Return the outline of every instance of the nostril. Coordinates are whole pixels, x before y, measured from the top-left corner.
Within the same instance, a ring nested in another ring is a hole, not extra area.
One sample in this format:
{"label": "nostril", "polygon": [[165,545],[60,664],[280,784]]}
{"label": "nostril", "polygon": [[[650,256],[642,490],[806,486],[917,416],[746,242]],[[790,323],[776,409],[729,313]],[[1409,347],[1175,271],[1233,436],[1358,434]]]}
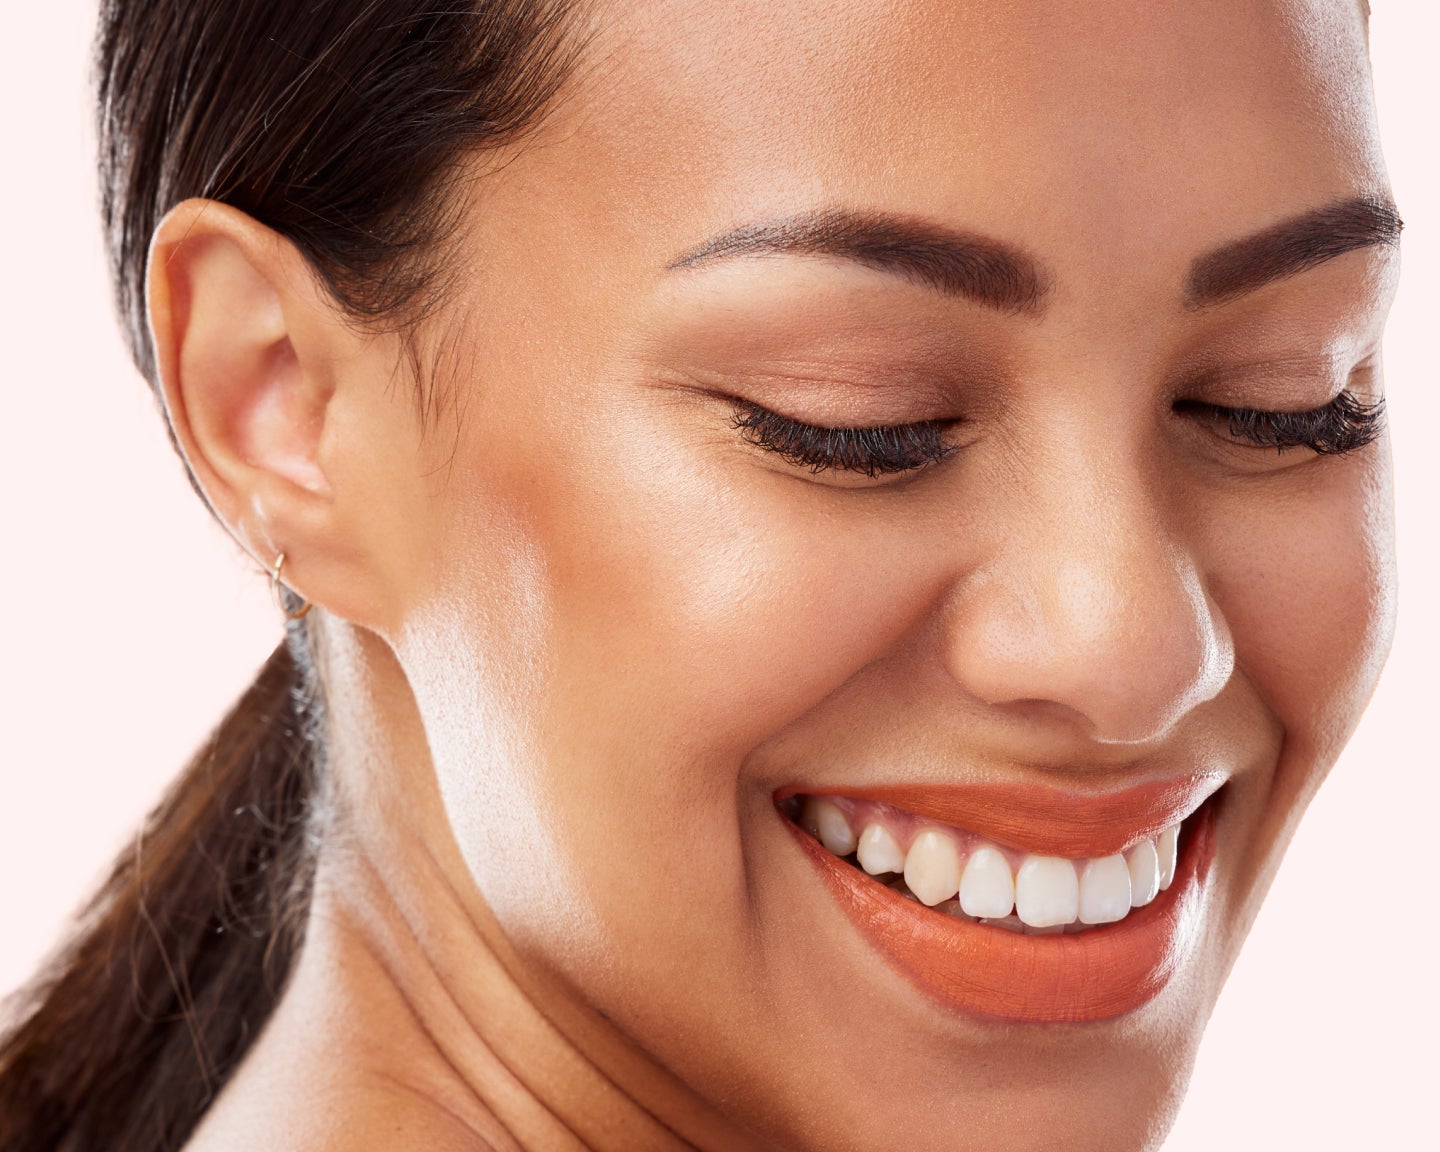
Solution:
{"label": "nostril", "polygon": [[1136,744],[1156,740],[1174,727],[1187,713],[1220,693],[1234,670],[1233,646],[1227,623],[1192,569],[1168,554],[1143,567],[1132,560],[1126,567],[1133,579],[1123,582],[1073,563],[1053,566],[1045,577],[1028,568],[1007,586],[995,578],[977,588],[973,583],[962,601],[953,605],[945,624],[943,660],[952,676],[972,698],[1041,726],[1081,728],[1089,738],[1103,743]]}

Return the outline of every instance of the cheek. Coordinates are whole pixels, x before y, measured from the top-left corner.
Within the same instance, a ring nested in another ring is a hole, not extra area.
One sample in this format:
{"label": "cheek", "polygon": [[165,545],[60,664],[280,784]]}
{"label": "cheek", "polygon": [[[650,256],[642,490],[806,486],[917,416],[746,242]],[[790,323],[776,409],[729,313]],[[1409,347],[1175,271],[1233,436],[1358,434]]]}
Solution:
{"label": "cheek", "polygon": [[1282,726],[1286,743],[1273,792],[1298,812],[1333,763],[1354,728],[1374,688],[1389,647],[1394,622],[1395,580],[1388,446],[1380,444],[1364,459],[1323,460],[1306,481],[1259,496],[1240,494],[1232,503],[1218,502],[1204,531],[1212,593],[1231,626],[1236,646],[1237,670]]}
{"label": "cheek", "polygon": [[[878,502],[821,489],[754,464],[727,443],[715,458],[671,432],[651,434],[611,413],[534,465],[539,446],[512,442],[458,462],[453,484],[468,487],[440,558],[436,601],[469,606],[446,626],[433,705],[425,708],[447,806],[480,889],[514,944],[538,963],[557,963],[600,1000],[617,948],[639,966],[722,965],[715,939],[740,939],[753,912],[746,889],[751,830],[739,824],[780,781],[749,777],[746,754],[895,645],[935,606],[936,556],[896,545],[922,536]],[[473,816],[477,812],[514,814],[502,820]]]}
{"label": "cheek", "polygon": [[543,723],[558,785],[568,790],[566,809],[593,827],[598,812],[608,816],[616,829],[636,819],[635,805],[654,817],[646,842],[631,845],[636,865],[703,852],[715,866],[705,895],[712,899],[742,896],[737,796],[771,790],[781,781],[750,778],[745,758],[756,745],[802,714],[895,644],[929,607],[926,574],[918,558],[906,558],[892,547],[897,529],[875,516],[832,521],[822,512],[834,495],[747,465],[673,473],[661,465],[565,508],[562,523],[549,525],[555,613],[553,658],[557,676]]}
{"label": "cheek", "polygon": [[646,484],[643,477],[607,502],[576,508],[556,553],[556,588],[566,590],[557,608],[559,657],[576,697],[566,703],[631,746],[642,743],[643,732],[675,741],[674,752],[724,760],[734,770],[749,748],[809,707],[894,643],[926,606],[924,571],[891,548],[896,529],[861,517],[832,523],[819,511],[826,499],[789,477],[750,477],[748,492],[717,477]]}

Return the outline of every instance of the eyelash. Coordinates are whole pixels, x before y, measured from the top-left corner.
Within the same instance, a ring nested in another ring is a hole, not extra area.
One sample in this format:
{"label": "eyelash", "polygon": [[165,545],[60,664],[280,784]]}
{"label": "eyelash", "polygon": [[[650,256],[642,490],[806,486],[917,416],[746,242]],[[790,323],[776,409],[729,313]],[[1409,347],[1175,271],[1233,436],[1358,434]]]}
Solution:
{"label": "eyelash", "polygon": [[[865,427],[826,427],[803,423],[749,402],[739,402],[731,424],[750,443],[812,473],[832,470],[859,473],[871,478],[911,471],[941,462],[957,449],[944,441],[947,422],[935,420],[896,425]],[[1215,422],[1225,421],[1227,435],[1260,447],[1272,447],[1280,451],[1302,446],[1319,455],[1344,455],[1371,444],[1381,435],[1385,424],[1384,398],[1368,404],[1345,390],[1327,405],[1304,412],[1276,412],[1247,408],[1231,408],[1194,401],[1181,401],[1175,411],[1209,416]]]}
{"label": "eyelash", "polygon": [[825,427],[799,422],[749,402],[739,404],[731,422],[750,444],[781,456],[788,463],[817,473],[832,470],[859,473],[870,477],[911,471],[943,460],[956,449],[944,441],[945,422],[937,420],[886,426],[860,427]]}
{"label": "eyelash", "polygon": [[1229,436],[1262,447],[1271,447],[1280,452],[1297,447],[1307,448],[1318,455],[1342,455],[1359,450],[1377,440],[1385,428],[1385,406],[1383,398],[1368,404],[1348,391],[1343,391],[1325,406],[1313,410],[1293,412],[1273,412],[1247,408],[1230,408],[1187,400],[1176,405],[1176,411],[1207,415],[1216,423],[1224,422]]}

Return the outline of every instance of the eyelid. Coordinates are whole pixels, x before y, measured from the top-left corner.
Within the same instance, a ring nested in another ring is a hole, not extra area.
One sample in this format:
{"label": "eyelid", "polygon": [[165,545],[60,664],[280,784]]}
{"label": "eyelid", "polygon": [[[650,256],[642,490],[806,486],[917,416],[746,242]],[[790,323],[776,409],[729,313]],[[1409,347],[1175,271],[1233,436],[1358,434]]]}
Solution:
{"label": "eyelid", "polygon": [[[1361,393],[1374,390],[1365,382],[1373,379],[1380,366],[1380,346],[1376,344],[1357,349],[1349,347],[1220,364],[1192,365],[1179,376],[1175,395],[1206,399],[1218,407],[1255,408],[1254,403],[1245,403],[1247,397],[1265,396],[1272,411],[1311,409],[1329,404],[1342,392],[1359,382]],[[1318,390],[1327,397],[1317,406],[1313,400]]]}
{"label": "eyelid", "polygon": [[1223,418],[1226,423],[1226,434],[1235,442],[1247,441],[1257,448],[1273,448],[1281,452],[1298,447],[1308,448],[1317,455],[1345,455],[1368,446],[1383,434],[1385,427],[1385,401],[1383,395],[1372,401],[1364,401],[1347,387],[1322,406],[1301,410],[1266,410],[1240,406],[1231,407],[1198,401],[1180,401],[1175,406],[1175,411],[1210,415],[1217,424]]}
{"label": "eyelid", "polygon": [[656,384],[712,403],[718,401],[734,406],[752,404],[800,423],[826,428],[895,427],[929,422],[932,413],[947,411],[957,405],[957,374],[942,378],[937,374],[899,370],[892,364],[858,364],[841,371],[824,371],[821,366],[784,366],[772,362],[761,367],[729,365],[722,369],[693,365],[664,365],[653,373]]}
{"label": "eyelid", "polygon": [[837,426],[816,425],[788,417],[750,401],[733,398],[732,424],[751,445],[776,454],[794,466],[808,468],[812,473],[833,472],[857,473],[874,479],[881,476],[914,473],[951,455],[957,446],[945,442],[943,432],[952,421],[929,420],[887,425]]}

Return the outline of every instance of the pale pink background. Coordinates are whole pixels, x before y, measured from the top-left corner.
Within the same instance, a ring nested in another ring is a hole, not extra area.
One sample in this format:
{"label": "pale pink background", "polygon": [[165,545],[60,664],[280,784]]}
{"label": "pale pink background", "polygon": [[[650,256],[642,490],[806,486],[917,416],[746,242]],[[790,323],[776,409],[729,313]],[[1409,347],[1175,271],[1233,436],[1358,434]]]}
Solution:
{"label": "pale pink background", "polygon": [[[188,488],[142,383],[124,355],[111,312],[94,206],[87,50],[94,10],[87,0],[10,5],[0,46],[0,101],[5,159],[0,195],[7,267],[0,313],[6,351],[0,461],[0,601],[7,621],[0,701],[5,742],[0,776],[0,993],[22,981],[164,785],[281,635],[263,580],[212,523]],[[1373,35],[1379,102],[1396,195],[1406,220],[1404,285],[1390,328],[1386,357],[1395,435],[1403,592],[1399,635],[1385,679],[1355,741],[1307,818],[1211,1023],[1192,1088],[1166,1152],[1209,1152],[1217,1147],[1335,1149],[1413,1147],[1432,1136],[1437,1069],[1431,1038],[1440,1032],[1432,832],[1440,791],[1434,728],[1440,717],[1439,645],[1440,403],[1432,344],[1440,311],[1440,169],[1434,155],[1440,110],[1440,7],[1417,0],[1376,0]]]}

